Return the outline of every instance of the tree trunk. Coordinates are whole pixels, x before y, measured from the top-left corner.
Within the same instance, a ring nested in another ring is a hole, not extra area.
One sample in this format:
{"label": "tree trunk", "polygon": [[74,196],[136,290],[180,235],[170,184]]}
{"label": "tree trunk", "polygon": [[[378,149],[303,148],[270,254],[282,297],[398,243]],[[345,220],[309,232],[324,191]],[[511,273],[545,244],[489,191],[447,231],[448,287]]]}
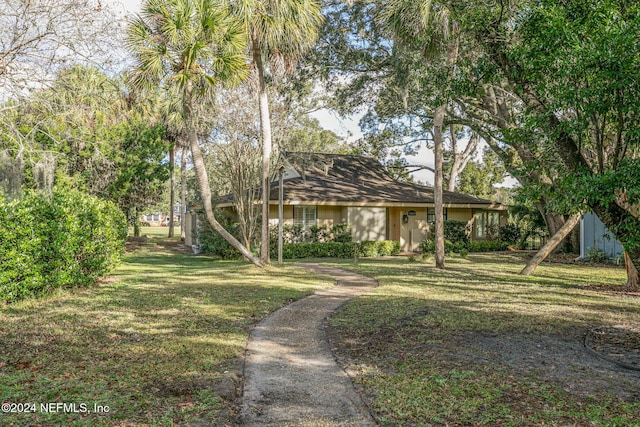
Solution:
{"label": "tree trunk", "polygon": [[625,263],[627,275],[627,287],[638,289],[640,286],[640,277],[639,273],[634,264],[629,253],[625,250],[624,255]]}
{"label": "tree trunk", "polygon": [[263,171],[262,178],[262,224],[261,235],[260,258],[264,264],[268,264],[270,260],[269,215],[270,181],[270,162],[272,147],[271,125],[270,120],[268,96],[264,74],[264,66],[260,44],[258,37],[254,34],[253,41],[253,59],[257,69],[259,84],[259,102],[262,149],[262,167]]}
{"label": "tree trunk", "polygon": [[170,199],[169,222],[169,226],[168,237],[171,238],[174,236],[174,216],[175,194],[175,149],[176,151],[175,145],[170,148],[169,154],[170,160]]}
{"label": "tree trunk", "polygon": [[576,214],[567,219],[564,224],[535,255],[527,264],[524,269],[519,273],[522,275],[530,275],[545,258],[567,237],[579,222],[582,214]]}
{"label": "tree trunk", "polygon": [[434,191],[435,227],[435,257],[436,267],[441,269],[445,268],[444,226],[443,197],[443,158],[442,135],[442,130],[446,108],[446,104],[436,108],[434,116],[434,146],[435,168]]}
{"label": "tree trunk", "polygon": [[189,143],[191,149],[192,159],[199,187],[203,205],[208,221],[214,229],[218,233],[245,257],[257,266],[264,267],[264,264],[227,231],[222,226],[215,218],[213,211],[212,200],[212,195],[203,157],[198,141],[197,134],[190,121],[190,106],[186,104],[185,109],[185,123],[187,124]]}
{"label": "tree trunk", "polygon": [[478,146],[479,140],[474,131],[465,149],[462,153],[457,153],[457,143],[455,135],[455,130],[453,125],[451,125],[450,129],[452,144],[452,164],[448,182],[447,185],[447,190],[453,192],[455,191],[456,181],[458,176],[463,171],[467,164],[475,154]]}
{"label": "tree trunk", "polygon": [[[434,189],[435,229],[435,256],[436,268],[444,269],[445,265],[444,226],[443,197],[443,153],[442,132],[446,110],[446,102],[435,109],[434,116],[434,148],[435,166]],[[447,65],[452,74],[457,61],[458,49],[457,29],[454,29],[455,34],[449,42],[449,47],[447,55]]]}
{"label": "tree trunk", "polygon": [[180,182],[181,186],[181,214],[180,218],[181,234],[181,240],[184,241],[186,237],[186,179],[187,153],[188,147],[183,145],[181,156]]}
{"label": "tree trunk", "polygon": [[245,247],[218,223],[214,216],[212,204],[212,197],[207,173],[205,167],[202,153],[198,144],[196,135],[192,135],[190,138],[192,157],[197,178],[206,215],[209,222],[214,229],[216,231],[245,257],[257,266],[264,267],[263,263],[256,257]]}

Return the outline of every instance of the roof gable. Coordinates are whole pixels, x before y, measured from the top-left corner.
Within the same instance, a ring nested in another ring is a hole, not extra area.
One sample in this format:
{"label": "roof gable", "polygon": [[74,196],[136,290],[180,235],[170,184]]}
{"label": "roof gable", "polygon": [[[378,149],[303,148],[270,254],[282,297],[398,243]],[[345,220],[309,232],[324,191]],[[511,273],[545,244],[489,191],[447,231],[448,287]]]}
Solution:
{"label": "roof gable", "polygon": [[[375,158],[366,156],[334,154],[286,152],[281,155],[281,163],[286,173],[283,177],[284,183],[284,199],[289,202],[312,203],[433,203],[433,188],[416,184],[396,181]],[[443,191],[444,204],[478,204],[487,205],[493,202],[454,192]],[[270,200],[278,200],[277,178],[272,184]]]}

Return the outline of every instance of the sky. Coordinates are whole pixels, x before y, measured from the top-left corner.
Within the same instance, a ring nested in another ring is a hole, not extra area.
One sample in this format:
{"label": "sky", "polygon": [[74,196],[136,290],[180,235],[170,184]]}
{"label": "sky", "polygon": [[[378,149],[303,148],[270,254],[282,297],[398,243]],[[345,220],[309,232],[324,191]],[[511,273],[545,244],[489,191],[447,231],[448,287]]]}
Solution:
{"label": "sky", "polygon": [[[360,115],[356,115],[345,118],[341,118],[335,113],[326,109],[322,109],[313,113],[312,116],[319,120],[322,127],[332,131],[350,141],[354,141],[362,136],[358,123]],[[434,167],[434,158],[433,153],[430,149],[423,148],[414,156],[407,156],[406,158],[410,165],[424,165]],[[134,13],[138,12],[140,8],[141,0],[103,0],[103,2],[113,4],[123,8],[125,13]],[[421,170],[412,174],[417,181],[433,183],[433,173],[425,170]]]}

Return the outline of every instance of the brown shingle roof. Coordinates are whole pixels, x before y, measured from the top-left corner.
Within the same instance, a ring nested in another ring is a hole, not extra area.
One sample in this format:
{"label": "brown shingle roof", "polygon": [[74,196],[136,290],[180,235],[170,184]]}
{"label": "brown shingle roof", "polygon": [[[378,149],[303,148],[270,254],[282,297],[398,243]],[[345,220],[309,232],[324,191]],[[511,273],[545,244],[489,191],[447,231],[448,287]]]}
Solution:
{"label": "brown shingle roof", "polygon": [[[285,157],[302,176],[284,180],[284,200],[306,202],[320,201],[327,202],[406,203],[433,203],[433,188],[415,184],[399,182],[393,179],[375,158],[365,156],[315,153],[286,153]],[[459,193],[444,191],[443,198],[445,204],[490,204],[490,201]],[[270,200],[278,200],[278,184],[274,182],[271,189]]]}
{"label": "brown shingle roof", "polygon": [[[400,182],[393,179],[375,158],[366,156],[318,153],[299,153],[285,153],[284,157],[300,176],[290,178],[284,177],[284,202],[296,202],[314,204],[329,203],[333,204],[348,203],[367,204],[397,203],[416,204],[433,204],[433,188],[416,184]],[[493,202],[464,194],[447,191],[443,191],[443,200],[445,205],[489,205]],[[278,179],[271,183],[270,201],[278,201]],[[219,199],[219,203],[232,203],[232,197],[228,195]]]}

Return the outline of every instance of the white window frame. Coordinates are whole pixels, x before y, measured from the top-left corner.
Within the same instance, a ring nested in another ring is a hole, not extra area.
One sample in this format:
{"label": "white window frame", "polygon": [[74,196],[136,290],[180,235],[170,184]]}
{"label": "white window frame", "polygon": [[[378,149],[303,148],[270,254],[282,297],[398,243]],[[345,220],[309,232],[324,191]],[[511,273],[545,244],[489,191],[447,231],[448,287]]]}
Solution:
{"label": "white window frame", "polygon": [[307,229],[312,226],[317,226],[317,210],[318,212],[317,206],[313,205],[293,205],[293,221],[294,225],[301,225],[303,229]]}

